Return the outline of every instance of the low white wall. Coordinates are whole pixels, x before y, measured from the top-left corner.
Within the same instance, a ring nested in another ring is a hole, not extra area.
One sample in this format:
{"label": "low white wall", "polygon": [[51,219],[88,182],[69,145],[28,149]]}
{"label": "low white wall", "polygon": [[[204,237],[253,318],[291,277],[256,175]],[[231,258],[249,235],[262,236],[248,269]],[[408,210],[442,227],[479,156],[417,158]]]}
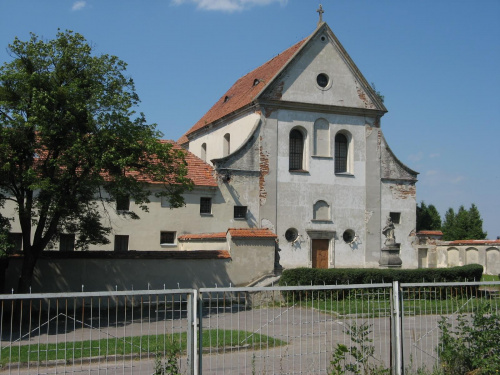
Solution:
{"label": "low white wall", "polygon": [[[243,251],[236,251],[238,255],[231,258],[227,251],[184,251],[175,251],[174,258],[165,256],[173,251],[151,256],[151,252],[131,252],[118,255],[114,258],[112,252],[87,252],[79,258],[77,254],[51,254],[38,260],[33,279],[32,292],[71,292],[85,291],[160,289],[183,288],[218,287],[245,285],[260,277],[273,272],[274,266],[274,246],[258,246],[256,250],[248,248]],[[16,288],[23,257],[10,258],[6,276],[6,292]]]}

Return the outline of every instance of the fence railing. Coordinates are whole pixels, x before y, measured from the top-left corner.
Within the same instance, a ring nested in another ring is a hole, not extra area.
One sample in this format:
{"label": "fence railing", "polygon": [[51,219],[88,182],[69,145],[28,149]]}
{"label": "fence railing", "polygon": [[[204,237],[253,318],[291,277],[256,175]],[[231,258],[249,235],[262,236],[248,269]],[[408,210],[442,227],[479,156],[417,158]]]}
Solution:
{"label": "fence railing", "polygon": [[247,288],[215,288],[84,293],[0,295],[0,372],[23,374],[33,373],[160,374],[329,374],[338,366],[349,371],[362,374],[369,369],[390,368],[393,374],[416,373],[420,369],[432,370],[439,362],[440,320],[456,328],[460,315],[470,316],[487,302],[490,313],[500,314],[500,282],[400,284],[392,283],[356,285]]}
{"label": "fence railing", "polygon": [[154,373],[155,367],[171,353],[181,353],[183,358],[177,365],[183,371],[189,372],[196,362],[193,337],[186,333],[191,331],[195,317],[195,290],[149,290],[144,291],[50,294],[1,295],[0,302],[0,364],[2,369],[11,373],[45,373],[49,374],[86,372],[103,373]]}

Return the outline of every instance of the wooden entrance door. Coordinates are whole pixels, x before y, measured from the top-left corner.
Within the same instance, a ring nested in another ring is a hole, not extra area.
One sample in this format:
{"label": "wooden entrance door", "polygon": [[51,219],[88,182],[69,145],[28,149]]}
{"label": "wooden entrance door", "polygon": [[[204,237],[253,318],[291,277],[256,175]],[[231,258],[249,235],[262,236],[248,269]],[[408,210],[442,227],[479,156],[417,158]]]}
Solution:
{"label": "wooden entrance door", "polygon": [[312,239],[312,268],[328,268],[328,259],[329,239]]}

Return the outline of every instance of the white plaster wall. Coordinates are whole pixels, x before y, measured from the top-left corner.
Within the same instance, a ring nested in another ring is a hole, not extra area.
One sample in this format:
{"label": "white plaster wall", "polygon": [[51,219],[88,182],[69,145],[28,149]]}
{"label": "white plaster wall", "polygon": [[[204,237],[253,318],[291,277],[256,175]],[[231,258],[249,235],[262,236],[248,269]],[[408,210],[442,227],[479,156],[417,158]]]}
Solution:
{"label": "white plaster wall", "polygon": [[[365,229],[365,162],[366,158],[365,121],[364,117],[281,110],[276,115],[278,120],[277,159],[277,219],[276,232],[280,241],[280,264],[287,268],[311,265],[311,240],[307,234],[306,230],[327,231],[335,231],[337,235],[330,246],[333,250],[334,260],[331,266],[340,267],[361,266],[364,262],[364,253],[363,244]],[[324,118],[330,125],[330,155],[334,155],[334,138],[338,131],[347,131],[351,136],[352,165],[353,163],[352,175],[334,175],[334,157],[319,158],[311,156],[314,145],[314,123],[319,118]],[[289,133],[296,126],[307,132],[305,150],[305,168],[309,173],[289,172]],[[320,199],[325,201],[330,205],[331,221],[316,223],[312,221],[314,203]],[[347,229],[354,230],[360,241],[353,247],[343,241],[342,234]],[[301,236],[294,244],[287,242],[284,236],[287,228],[296,228]]]}
{"label": "white plaster wall", "polygon": [[484,274],[497,275],[500,273],[500,248],[495,246],[482,245],[478,245],[474,247],[464,246],[455,246],[439,245],[435,247],[438,258],[437,265],[438,268],[461,266],[469,264],[481,264],[484,268]]}
{"label": "white plaster wall", "polygon": [[[282,100],[309,103],[341,106],[359,108],[375,108],[372,103],[365,94],[361,94],[363,90],[354,75],[351,69],[346,63],[346,59],[341,55],[337,46],[327,37],[324,42],[320,39],[322,35],[318,35],[305,49],[291,65],[286,75],[283,79],[284,83]],[[324,88],[317,87],[316,78],[319,73],[324,73],[329,76],[331,84]]]}
{"label": "white plaster wall", "polygon": [[[233,201],[230,194],[226,194],[215,188],[196,188],[192,191],[184,194],[186,206],[180,208],[172,209],[162,206],[161,199],[154,196],[149,197],[151,201],[148,205],[149,212],[144,212],[131,200],[129,209],[140,216],[140,220],[133,220],[117,213],[114,204],[106,205],[107,213],[102,216],[107,226],[111,222],[112,230],[108,238],[111,243],[104,245],[90,245],[89,250],[114,250],[114,235],[129,235],[129,250],[174,250],[179,249],[178,243],[171,245],[160,245],[160,231],[175,231],[177,237],[183,234],[198,233],[226,232],[228,227],[249,227],[246,220],[234,221],[233,216]],[[212,215],[200,214],[200,197],[212,197]],[[8,202],[2,211],[7,217],[16,217],[13,203]],[[11,232],[21,232],[18,221],[13,221]],[[49,249],[58,250],[59,243],[54,243]]]}
{"label": "white plaster wall", "polygon": [[230,153],[232,153],[239,148],[248,137],[258,121],[260,120],[260,115],[256,113],[251,113],[230,121],[222,127],[210,129],[189,141],[189,151],[201,158],[201,147],[204,142],[207,146],[206,159],[207,163],[211,164],[211,160],[223,157],[224,134],[230,133]]}

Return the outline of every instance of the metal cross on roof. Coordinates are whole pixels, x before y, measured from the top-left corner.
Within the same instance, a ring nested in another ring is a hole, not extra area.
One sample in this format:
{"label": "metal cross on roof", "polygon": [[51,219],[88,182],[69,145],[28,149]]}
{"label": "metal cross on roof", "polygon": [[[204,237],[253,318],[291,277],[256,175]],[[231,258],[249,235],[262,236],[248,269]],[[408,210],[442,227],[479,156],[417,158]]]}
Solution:
{"label": "metal cross on roof", "polygon": [[323,22],[322,18],[322,14],[323,16],[324,11],[321,4],[320,3],[319,8],[317,11],[319,13],[319,17],[318,26]]}

